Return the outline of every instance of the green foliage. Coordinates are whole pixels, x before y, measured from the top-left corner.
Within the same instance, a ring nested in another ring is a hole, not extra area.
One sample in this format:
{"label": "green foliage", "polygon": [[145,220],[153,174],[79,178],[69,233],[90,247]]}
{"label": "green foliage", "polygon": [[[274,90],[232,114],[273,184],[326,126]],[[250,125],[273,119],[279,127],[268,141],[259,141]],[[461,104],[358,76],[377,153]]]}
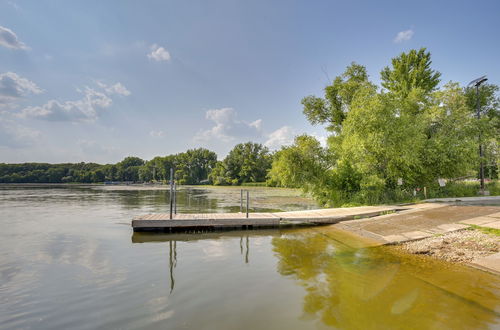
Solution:
{"label": "green foliage", "polygon": [[[455,181],[451,182],[448,182],[443,188],[436,184],[431,185],[427,190],[428,194],[428,198],[434,198],[457,197],[476,197],[480,189],[480,185],[478,181]],[[490,195],[494,195],[496,196],[500,195],[500,181],[496,180],[492,180],[491,182],[486,182],[485,189],[489,191]]]}
{"label": "green foliage", "polygon": [[222,162],[218,162],[210,175],[210,180],[216,185],[238,185],[249,182],[261,182],[265,181],[267,173],[271,166],[272,157],[268,149],[262,145],[256,143],[248,142],[236,145],[230,152]]}
{"label": "green foliage", "polygon": [[0,164],[0,183],[66,183],[75,182],[88,183],[105,181],[110,169],[109,165],[101,165],[93,163],[59,164],[34,163],[12,164]]}
{"label": "green foliage", "polygon": [[365,67],[353,62],[348,66],[343,74],[335,78],[333,83],[325,88],[325,95],[323,99],[315,96],[307,96],[301,102],[304,107],[303,111],[307,118],[313,125],[320,124],[326,124],[328,129],[335,132],[340,132],[342,128],[343,123],[347,116],[351,105],[359,89],[368,86],[374,87],[368,80],[368,75]]}
{"label": "green foliage", "polygon": [[320,204],[326,205],[343,198],[337,194],[340,191],[333,186],[341,181],[335,180],[336,171],[331,171],[329,167],[333,161],[332,156],[326,149],[321,147],[320,143],[313,137],[306,135],[296,136],[293,146],[284,147],[275,154],[271,169],[268,174],[268,178],[267,182],[269,186],[292,187],[300,187],[306,192],[312,195]]}
{"label": "green foliage", "polygon": [[[486,174],[494,178],[498,178],[498,169],[500,166],[500,97],[496,94],[500,91],[498,85],[488,84],[482,84],[479,89],[479,96],[481,115],[481,126],[479,127],[481,134],[481,138],[484,150],[484,160]],[[467,99],[467,107],[470,111],[472,115],[476,115],[477,111],[477,101],[478,99],[475,88],[466,88],[465,92]]]}
{"label": "green foliage", "polygon": [[163,157],[156,157],[147,162],[137,157],[127,157],[116,164],[110,164],[102,165],[91,163],[65,164],[48,164],[36,163],[14,164],[0,164],[0,183],[95,183],[109,181],[146,182],[169,179],[170,168],[174,168],[176,172],[176,178],[180,184],[199,184],[208,182],[208,176],[218,159],[214,152],[201,148]]}
{"label": "green foliage", "polygon": [[421,89],[424,93],[429,93],[435,90],[440,81],[440,73],[431,69],[431,56],[430,52],[426,52],[426,48],[422,48],[417,51],[413,49],[407,53],[403,53],[392,59],[392,67],[385,67],[381,72],[382,86],[390,92],[403,98],[407,97],[413,89]]}
{"label": "green foliage", "polygon": [[392,60],[392,65],[381,71],[382,86],[386,89],[381,91],[369,81],[364,67],[353,63],[325,89],[325,98],[309,96],[302,100],[306,117],[313,124],[323,124],[333,133],[328,139],[328,149],[318,148],[301,140],[296,140],[294,145],[283,149],[277,153],[267,181],[271,185],[302,187],[324,205],[357,205],[410,200],[423,197],[421,188],[428,187],[432,192],[441,191],[444,195],[463,194],[477,195],[477,189],[458,188],[452,184],[440,190],[436,188],[438,178],[451,179],[476,175],[479,162],[478,153],[479,135],[486,150],[485,157],[486,171],[492,179],[497,177],[500,158],[499,99],[496,95],[498,87],[486,84],[481,90],[480,99],[484,118],[479,122],[474,115],[476,97],[471,90],[461,88],[457,83],[449,83],[437,90],[440,73],[431,68],[431,55],[424,48],[403,53]]}

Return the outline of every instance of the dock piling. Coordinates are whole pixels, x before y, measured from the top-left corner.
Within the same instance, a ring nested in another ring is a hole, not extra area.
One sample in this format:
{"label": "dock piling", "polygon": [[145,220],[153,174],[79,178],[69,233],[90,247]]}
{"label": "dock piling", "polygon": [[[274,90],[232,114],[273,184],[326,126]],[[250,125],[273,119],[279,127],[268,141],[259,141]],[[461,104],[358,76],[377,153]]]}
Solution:
{"label": "dock piling", "polygon": [[171,168],[170,171],[170,193],[169,200],[170,204],[169,217],[171,220],[173,217],[173,168]]}
{"label": "dock piling", "polygon": [[246,190],[246,218],[250,217],[249,216],[249,190]]}
{"label": "dock piling", "polygon": [[175,179],[173,185],[174,193],[173,197],[174,201],[173,203],[174,205],[174,214],[177,214],[177,203],[176,205],[177,200],[176,196],[177,192],[176,188],[176,184]]}

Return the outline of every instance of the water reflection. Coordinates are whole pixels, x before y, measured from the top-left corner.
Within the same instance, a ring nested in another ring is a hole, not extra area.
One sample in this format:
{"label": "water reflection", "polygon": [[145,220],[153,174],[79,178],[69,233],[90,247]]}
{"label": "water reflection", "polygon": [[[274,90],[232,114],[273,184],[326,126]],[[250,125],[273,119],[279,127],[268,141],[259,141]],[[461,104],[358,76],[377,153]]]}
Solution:
{"label": "water reflection", "polygon": [[[280,230],[253,230],[250,231],[209,232],[187,233],[171,233],[167,234],[157,233],[134,232],[131,239],[133,243],[146,243],[150,242],[163,243],[168,243],[169,257],[170,294],[174,291],[175,283],[175,269],[177,265],[177,242],[192,242],[202,240],[206,242],[209,241],[219,243],[218,240],[225,238],[239,238],[240,253],[245,264],[250,264],[250,237],[253,236],[263,236],[262,237],[279,234]],[[222,255],[221,252],[209,249],[204,252],[212,256]]]}
{"label": "water reflection", "polygon": [[[152,187],[139,185],[129,186],[81,185],[0,185],[0,201],[11,202],[21,199],[25,202],[39,203],[43,202],[63,204],[73,203],[77,205],[90,204],[105,202],[111,205],[119,205],[125,210],[132,210],[148,208],[150,212],[168,212],[170,199],[169,190],[165,187]],[[240,189],[236,187],[213,187],[179,186],[177,192],[177,208],[179,213],[234,212],[240,212]],[[248,187],[251,191],[250,195],[251,201],[251,212],[267,212],[300,210],[317,208],[317,204],[310,198],[300,196],[298,190],[255,187]]]}
{"label": "water reflection", "polygon": [[[492,327],[499,318],[498,298],[500,294],[499,279],[478,271],[440,263],[429,263],[384,249],[372,248],[369,242],[361,242],[326,228],[166,234],[131,233],[130,219],[136,215],[167,210],[169,192],[150,190],[134,191],[110,189],[100,187],[61,186],[25,187],[0,186],[0,224],[0,329],[7,329],[146,329],[278,329],[297,330],[324,328],[332,325],[341,328],[481,328]],[[194,210],[224,212],[233,207],[239,210],[239,189],[198,189],[180,198],[180,211]],[[256,200],[254,206],[287,209],[304,209],[310,207],[285,190],[262,189],[253,193]]]}
{"label": "water reflection", "polygon": [[169,241],[169,264],[170,284],[170,292],[171,294],[173,290],[175,285],[174,273],[173,272],[177,264],[177,242],[175,241]]}
{"label": "water reflection", "polygon": [[492,275],[480,273],[474,277],[469,269],[457,267],[451,270],[438,262],[425,263],[424,259],[417,261],[407,257],[402,258],[385,247],[364,247],[340,243],[353,241],[342,233],[334,230],[325,229],[320,232],[313,230],[272,238],[273,249],[279,260],[277,270],[281,275],[295,279],[306,291],[303,301],[303,314],[300,318],[320,321],[325,325],[337,328],[357,328],[361,329],[410,327],[415,328],[486,328],[496,323],[500,315],[498,311],[498,280]]}
{"label": "water reflection", "polygon": [[[177,207],[179,213],[227,212],[240,212],[240,189],[233,187],[210,187],[180,186],[177,191]],[[253,188],[250,194],[251,206],[251,211],[258,212],[267,212],[309,209],[316,208],[317,204],[309,198],[298,196],[299,192],[295,190],[262,188]],[[101,193],[113,194],[120,199],[124,208],[131,209],[143,206],[151,206],[155,207],[154,211],[159,212],[167,212],[169,205],[169,190],[165,189],[150,189],[143,187],[115,187],[92,187],[95,191]]]}

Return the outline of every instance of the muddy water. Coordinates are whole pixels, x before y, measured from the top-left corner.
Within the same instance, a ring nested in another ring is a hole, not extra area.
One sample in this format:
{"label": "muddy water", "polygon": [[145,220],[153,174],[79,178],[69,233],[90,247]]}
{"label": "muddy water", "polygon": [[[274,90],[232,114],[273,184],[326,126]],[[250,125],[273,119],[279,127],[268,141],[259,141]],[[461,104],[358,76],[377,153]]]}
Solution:
{"label": "muddy water", "polygon": [[[399,253],[388,247],[373,247],[371,243],[327,227],[300,229],[193,234],[156,235],[132,234],[129,220],[139,213],[164,211],[168,195],[165,191],[80,187],[26,187],[0,186],[0,328],[73,329],[324,329],[330,328],[361,329],[412,328],[497,328],[500,321],[500,278],[477,270]],[[239,208],[239,191],[229,189],[189,189],[179,199],[179,211],[200,211],[229,212]],[[256,209],[290,210],[314,207],[314,203],[299,196],[296,191],[253,188]]]}

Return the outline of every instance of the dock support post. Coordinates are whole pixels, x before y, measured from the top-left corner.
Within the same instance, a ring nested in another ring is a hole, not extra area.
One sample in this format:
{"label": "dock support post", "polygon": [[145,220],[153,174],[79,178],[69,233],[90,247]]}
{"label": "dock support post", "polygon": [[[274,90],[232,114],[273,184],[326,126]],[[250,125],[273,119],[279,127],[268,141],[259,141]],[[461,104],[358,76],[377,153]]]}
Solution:
{"label": "dock support post", "polygon": [[243,209],[243,189],[241,189],[240,192],[240,213],[242,213]]}
{"label": "dock support post", "polygon": [[170,171],[170,207],[169,218],[172,219],[173,209],[173,168],[171,168]]}
{"label": "dock support post", "polygon": [[174,207],[174,213],[176,216],[177,212],[177,208],[176,201],[177,203],[176,195],[177,193],[176,188],[176,184],[175,180],[173,185],[174,191],[174,196],[173,194],[174,203],[173,201]]}
{"label": "dock support post", "polygon": [[249,192],[247,189],[246,194],[246,218],[250,217],[249,216]]}

